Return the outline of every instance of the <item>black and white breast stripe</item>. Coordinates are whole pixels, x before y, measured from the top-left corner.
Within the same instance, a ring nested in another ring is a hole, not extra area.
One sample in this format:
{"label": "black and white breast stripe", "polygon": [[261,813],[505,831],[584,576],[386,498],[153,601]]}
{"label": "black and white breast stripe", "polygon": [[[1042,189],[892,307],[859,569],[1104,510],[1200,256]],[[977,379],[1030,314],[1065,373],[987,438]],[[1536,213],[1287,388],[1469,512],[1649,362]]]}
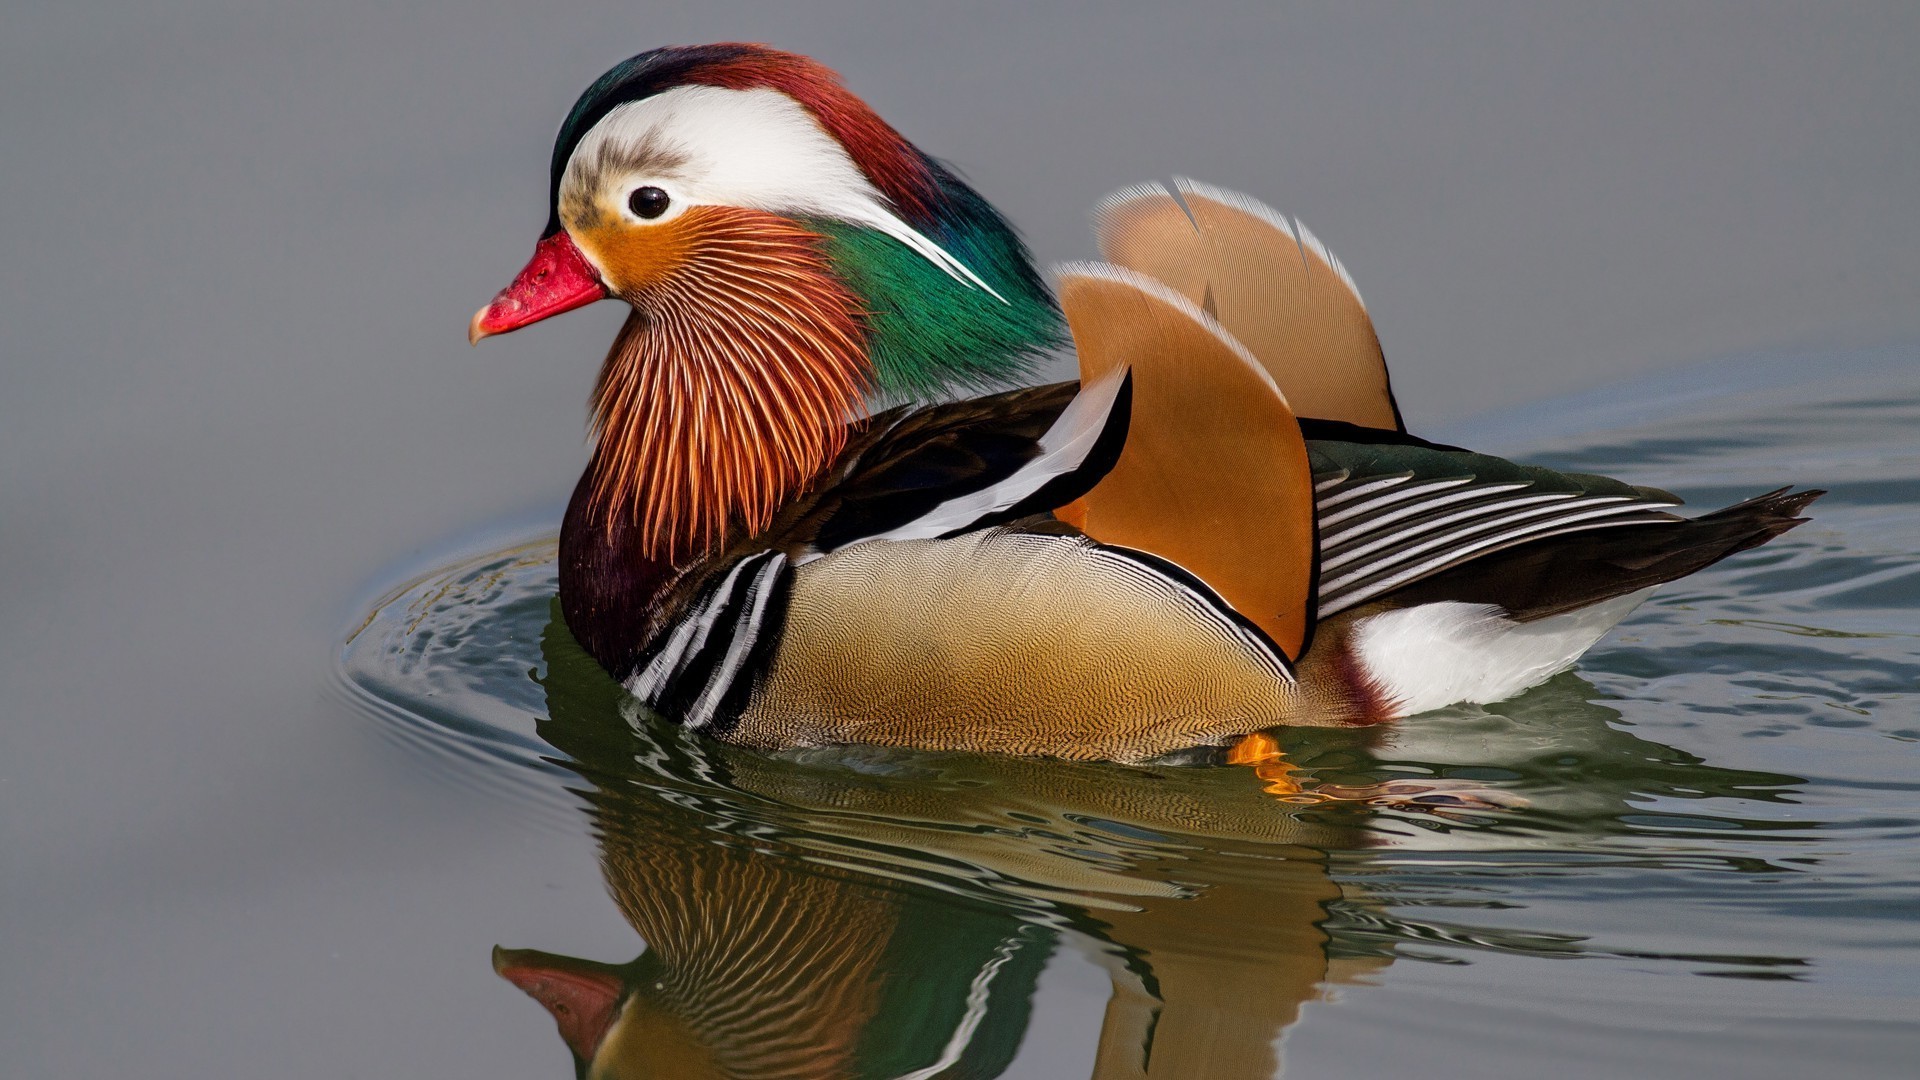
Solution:
{"label": "black and white breast stripe", "polygon": [[1664,510],[1677,504],[1616,494],[1600,495],[1577,491],[1538,491],[1533,481],[1483,481],[1471,476],[1415,481],[1411,473],[1353,479],[1344,471],[1315,479],[1320,551],[1317,618],[1324,619],[1419,579],[1516,544],[1568,533],[1630,525],[1669,524],[1684,520]]}
{"label": "black and white breast stripe", "polygon": [[730,729],[748,703],[754,686],[769,664],[783,625],[791,589],[792,567],[783,553],[766,550],[738,561],[689,610],[684,618],[643,657],[636,672],[625,682],[630,693],[664,715],[694,730],[711,729],[718,735]]}

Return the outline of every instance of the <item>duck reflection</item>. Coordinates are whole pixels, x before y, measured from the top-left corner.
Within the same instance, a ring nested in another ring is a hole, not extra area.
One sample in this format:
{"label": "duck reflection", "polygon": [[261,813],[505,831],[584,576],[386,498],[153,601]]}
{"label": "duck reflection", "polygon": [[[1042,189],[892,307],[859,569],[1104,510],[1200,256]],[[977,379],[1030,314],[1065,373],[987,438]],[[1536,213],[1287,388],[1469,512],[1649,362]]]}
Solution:
{"label": "duck reflection", "polygon": [[1292,784],[1284,761],[1254,769],[1142,767],[847,749],[771,756],[699,739],[642,714],[553,619],[542,636],[548,716],[539,732],[580,778],[611,895],[647,947],[629,964],[607,964],[526,950],[495,950],[495,970],[549,1009],[582,1077],[995,1077],[1006,1071],[1027,1032],[1037,981],[1056,949],[1077,949],[1109,972],[1112,986],[1090,1067],[1092,1077],[1268,1077],[1280,1073],[1278,1039],[1308,1001],[1387,965],[1398,942],[1475,936],[1475,947],[1564,956],[1588,950],[1571,936],[1540,942],[1452,930],[1392,914],[1338,884],[1329,870],[1382,882],[1373,862],[1388,848],[1583,848],[1621,832],[1659,835],[1643,796],[1785,798],[1798,778],[1724,770],[1618,729],[1591,685],[1567,676],[1496,712],[1482,710],[1396,730],[1384,746],[1365,733],[1310,732],[1288,749],[1335,794],[1379,808],[1436,809],[1380,778],[1382,765],[1442,777],[1463,761],[1525,795],[1530,809],[1493,830],[1454,828],[1449,818],[1400,816],[1401,830],[1375,812],[1330,811]]}
{"label": "duck reflection", "polygon": [[569,758],[599,837],[603,872],[614,899],[647,948],[629,964],[606,964],[526,950],[495,950],[495,969],[550,1010],[582,1077],[997,1077],[1007,1068],[1026,1033],[1036,982],[1056,947],[1077,947],[1108,970],[1114,982],[1091,1072],[1096,1077],[1272,1076],[1279,1070],[1276,1037],[1326,985],[1386,962],[1375,958],[1330,962],[1322,924],[1340,891],[1327,872],[1326,847],[1358,838],[1302,819],[1300,808],[1274,799],[1250,770],[1128,767],[959,756],[843,753],[772,757],[691,738],[632,712],[624,696],[554,622],[543,637],[549,717],[540,734]]}

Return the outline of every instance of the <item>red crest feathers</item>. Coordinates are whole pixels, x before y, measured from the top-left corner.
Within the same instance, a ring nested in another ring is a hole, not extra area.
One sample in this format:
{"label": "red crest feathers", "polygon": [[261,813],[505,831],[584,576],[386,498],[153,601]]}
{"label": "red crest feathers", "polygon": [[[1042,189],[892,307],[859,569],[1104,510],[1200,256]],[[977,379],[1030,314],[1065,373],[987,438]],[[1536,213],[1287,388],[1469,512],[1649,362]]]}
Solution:
{"label": "red crest feathers", "polygon": [[910,221],[923,225],[933,217],[937,196],[933,174],[925,157],[860,98],[846,88],[835,71],[808,57],[759,45],[729,46],[743,50],[738,57],[699,66],[685,76],[686,83],[740,90],[766,87],[785,93],[813,113],[826,131],[845,147],[855,163]]}

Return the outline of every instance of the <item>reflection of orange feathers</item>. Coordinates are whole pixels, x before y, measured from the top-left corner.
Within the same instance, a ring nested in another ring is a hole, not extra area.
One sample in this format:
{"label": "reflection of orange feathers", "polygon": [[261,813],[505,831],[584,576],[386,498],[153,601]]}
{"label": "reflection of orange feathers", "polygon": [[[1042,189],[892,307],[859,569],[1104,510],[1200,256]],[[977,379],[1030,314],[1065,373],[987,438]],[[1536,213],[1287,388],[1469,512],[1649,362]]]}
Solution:
{"label": "reflection of orange feathers", "polygon": [[1268,369],[1298,416],[1337,420],[1384,429],[1402,429],[1392,398],[1384,358],[1365,306],[1340,264],[1312,234],[1258,202],[1237,193],[1184,180],[1176,182],[1180,201],[1157,184],[1131,188],[1107,198],[1095,213],[1100,248],[1105,259],[1160,280],[1209,312]]}
{"label": "reflection of orange feathers", "polygon": [[1125,366],[1134,378],[1133,412],[1127,442],[1115,467],[1090,493],[1060,514],[1100,542],[1140,549],[1174,562],[1212,587],[1227,603],[1267,633],[1291,657],[1297,657],[1308,632],[1314,545],[1313,491],[1306,451],[1295,416],[1265,370],[1209,317],[1165,286],[1125,269],[1097,264],[1079,264],[1062,269],[1060,296],[1075,341],[1084,385]]}
{"label": "reflection of orange feathers", "polygon": [[846,420],[860,408],[867,378],[859,303],[830,272],[818,236],[774,215],[726,208],[688,209],[678,226],[699,235],[682,264],[646,290],[644,310],[637,306],[612,347],[593,395],[593,427],[599,438],[592,465],[598,512],[639,520],[648,556],[671,561],[704,551],[722,538],[732,518],[750,532],[762,529],[844,446]]}

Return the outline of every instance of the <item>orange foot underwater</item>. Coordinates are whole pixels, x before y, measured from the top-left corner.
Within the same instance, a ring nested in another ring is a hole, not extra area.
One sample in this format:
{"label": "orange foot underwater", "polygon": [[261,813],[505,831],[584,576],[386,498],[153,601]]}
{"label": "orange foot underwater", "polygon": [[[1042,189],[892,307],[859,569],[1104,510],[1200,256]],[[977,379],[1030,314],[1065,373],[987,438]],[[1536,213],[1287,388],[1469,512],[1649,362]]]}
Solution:
{"label": "orange foot underwater", "polygon": [[[905,139],[815,61],[755,45],[655,49],[614,67],[577,101],[555,142],[548,223],[530,264],[469,326],[473,342],[606,297],[632,305],[593,391],[594,450],[561,530],[560,598],[566,623],[590,654],[647,706],[710,736],[765,748],[859,743],[1136,761],[1281,725],[1367,725],[1460,701],[1502,700],[1566,668],[1659,585],[1780,535],[1819,492],[1775,492],[1690,520],[1669,512],[1680,500],[1655,488],[1519,465],[1406,433],[1369,315],[1345,269],[1311,233],[1245,196],[1190,182],[1120,191],[1095,213],[1104,263],[1063,267],[1055,297],[1006,221],[977,192]],[[1070,335],[1082,380],[950,401],[953,390],[1015,384]],[[941,401],[867,411],[871,397]]]}

